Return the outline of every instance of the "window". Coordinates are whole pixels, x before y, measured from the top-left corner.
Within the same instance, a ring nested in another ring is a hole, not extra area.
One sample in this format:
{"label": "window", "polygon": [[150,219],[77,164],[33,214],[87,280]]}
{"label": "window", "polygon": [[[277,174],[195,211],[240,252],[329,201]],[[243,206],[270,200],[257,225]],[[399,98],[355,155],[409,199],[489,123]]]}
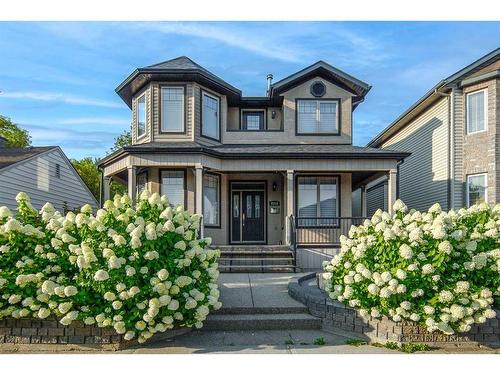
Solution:
{"label": "window", "polygon": [[204,224],[208,226],[220,226],[220,179],[218,175],[204,174],[203,179],[203,216]]}
{"label": "window", "polygon": [[172,133],[183,133],[185,130],[185,91],[184,87],[167,87],[161,87],[161,132]]}
{"label": "window", "polygon": [[467,94],[466,99],[466,107],[467,115],[466,113],[467,125],[467,133],[471,134],[474,133],[484,131],[487,129],[487,90],[483,90]]}
{"label": "window", "polygon": [[171,206],[184,205],[185,199],[185,172],[181,171],[163,170],[161,173],[161,195],[166,195],[169,201]]}
{"label": "window", "polygon": [[59,179],[61,177],[60,172],[60,164],[56,163],[55,166],[55,177]]}
{"label": "window", "polygon": [[297,134],[333,134],[338,133],[338,101],[334,100],[297,100]]}
{"label": "window", "polygon": [[145,94],[143,94],[137,101],[137,138],[139,138],[146,134],[146,103]]}
{"label": "window", "polygon": [[337,199],[338,193],[338,178],[329,176],[322,177],[312,176],[298,176],[298,190],[297,203],[299,223],[300,226],[331,225],[337,224],[337,220],[333,220],[339,216]]}
{"label": "window", "polygon": [[219,133],[220,125],[219,100],[220,99],[207,93],[202,93],[202,134],[203,136],[219,140],[220,138],[220,131]]}
{"label": "window", "polygon": [[143,172],[139,174],[138,174],[136,178],[136,194],[139,195],[147,188],[147,172]]}
{"label": "window", "polygon": [[487,173],[481,174],[471,175],[467,176],[467,206],[469,207],[475,204],[487,201]]}
{"label": "window", "polygon": [[243,111],[242,114],[242,130],[264,130],[264,111]]}

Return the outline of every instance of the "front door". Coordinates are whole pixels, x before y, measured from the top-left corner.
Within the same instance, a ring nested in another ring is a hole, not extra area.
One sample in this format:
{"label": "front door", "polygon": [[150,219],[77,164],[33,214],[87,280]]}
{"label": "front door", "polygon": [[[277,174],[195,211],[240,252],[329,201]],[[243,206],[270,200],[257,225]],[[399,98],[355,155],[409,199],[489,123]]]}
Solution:
{"label": "front door", "polygon": [[261,243],[265,242],[265,197],[264,190],[249,190],[239,189],[241,185],[238,183],[238,190],[232,188],[231,195],[231,243]]}

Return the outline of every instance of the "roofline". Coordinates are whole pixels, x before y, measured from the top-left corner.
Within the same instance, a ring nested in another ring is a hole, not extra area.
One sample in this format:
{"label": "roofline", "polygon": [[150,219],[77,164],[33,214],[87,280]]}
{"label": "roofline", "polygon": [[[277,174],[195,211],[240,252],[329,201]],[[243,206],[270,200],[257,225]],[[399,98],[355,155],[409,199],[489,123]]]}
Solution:
{"label": "roofline", "polygon": [[37,156],[43,155],[44,154],[57,148],[61,149],[60,148],[59,146],[38,146],[41,147],[49,147],[48,149],[32,155],[25,159],[23,159],[8,165],[2,168],[0,168],[0,173],[5,171],[6,170],[25,162],[26,162]]}
{"label": "roofline", "polygon": [[[196,146],[189,148],[181,147],[175,148],[153,147],[147,149],[127,146],[105,157],[98,162],[99,169],[105,164],[120,157],[128,154],[147,153],[191,154],[201,154],[216,157],[220,159],[260,159],[264,158],[283,159],[294,159],[298,158],[303,159],[361,159],[365,158],[376,159],[392,159],[401,160],[411,155],[412,153],[391,151],[384,152],[368,153],[361,150],[358,152],[333,152],[327,153],[315,152],[298,154],[296,153],[280,153],[280,154],[264,152],[254,153],[225,153],[211,148],[200,146]],[[253,145],[244,145],[248,147]]]}
{"label": "roofline", "polygon": [[472,70],[480,66],[500,54],[500,47],[499,47],[470,64],[464,68],[453,74],[444,80],[447,84],[449,84],[461,78],[461,76],[465,75],[466,74]]}

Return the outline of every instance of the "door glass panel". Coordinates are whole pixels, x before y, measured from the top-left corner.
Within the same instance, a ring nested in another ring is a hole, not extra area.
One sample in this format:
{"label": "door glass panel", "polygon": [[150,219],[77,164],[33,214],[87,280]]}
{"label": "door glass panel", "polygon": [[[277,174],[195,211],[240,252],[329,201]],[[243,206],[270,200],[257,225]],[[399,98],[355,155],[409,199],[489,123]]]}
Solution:
{"label": "door glass panel", "polygon": [[255,218],[260,218],[260,195],[255,195]]}
{"label": "door glass panel", "polygon": [[252,197],[251,195],[247,195],[246,198],[246,216],[247,218],[251,218],[253,217],[252,202]]}
{"label": "door glass panel", "polygon": [[233,195],[233,216],[234,218],[238,218],[239,216],[239,195],[237,194],[235,195]]}

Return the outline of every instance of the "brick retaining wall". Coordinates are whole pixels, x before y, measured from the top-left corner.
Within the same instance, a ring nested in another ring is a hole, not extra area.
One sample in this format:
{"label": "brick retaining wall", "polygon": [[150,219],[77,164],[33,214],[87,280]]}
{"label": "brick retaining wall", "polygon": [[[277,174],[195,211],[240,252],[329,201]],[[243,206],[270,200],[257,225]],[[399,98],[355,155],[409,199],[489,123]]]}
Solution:
{"label": "brick retaining wall", "polygon": [[[112,328],[100,328],[96,326],[85,325],[80,321],[76,321],[67,326],[60,324],[54,317],[46,319],[14,319],[12,318],[0,319],[0,349],[3,345],[10,344],[73,344],[81,346],[110,350],[118,350],[138,344],[136,340],[127,341]],[[154,342],[174,337],[189,332],[191,328],[179,328],[160,333],[156,333],[146,343]]]}
{"label": "brick retaining wall", "polygon": [[289,284],[288,291],[290,296],[306,305],[312,315],[322,318],[324,330],[336,333],[341,333],[370,342],[376,342],[385,343],[390,341],[402,343],[406,342],[419,343],[427,343],[433,346],[472,346],[483,345],[493,347],[500,347],[500,313],[497,311],[497,317],[489,320],[483,324],[474,324],[470,332],[451,335],[436,332],[430,333],[424,328],[413,322],[395,322],[385,317],[363,319],[356,310],[330,299],[325,292],[316,287],[305,285],[307,278]]}

